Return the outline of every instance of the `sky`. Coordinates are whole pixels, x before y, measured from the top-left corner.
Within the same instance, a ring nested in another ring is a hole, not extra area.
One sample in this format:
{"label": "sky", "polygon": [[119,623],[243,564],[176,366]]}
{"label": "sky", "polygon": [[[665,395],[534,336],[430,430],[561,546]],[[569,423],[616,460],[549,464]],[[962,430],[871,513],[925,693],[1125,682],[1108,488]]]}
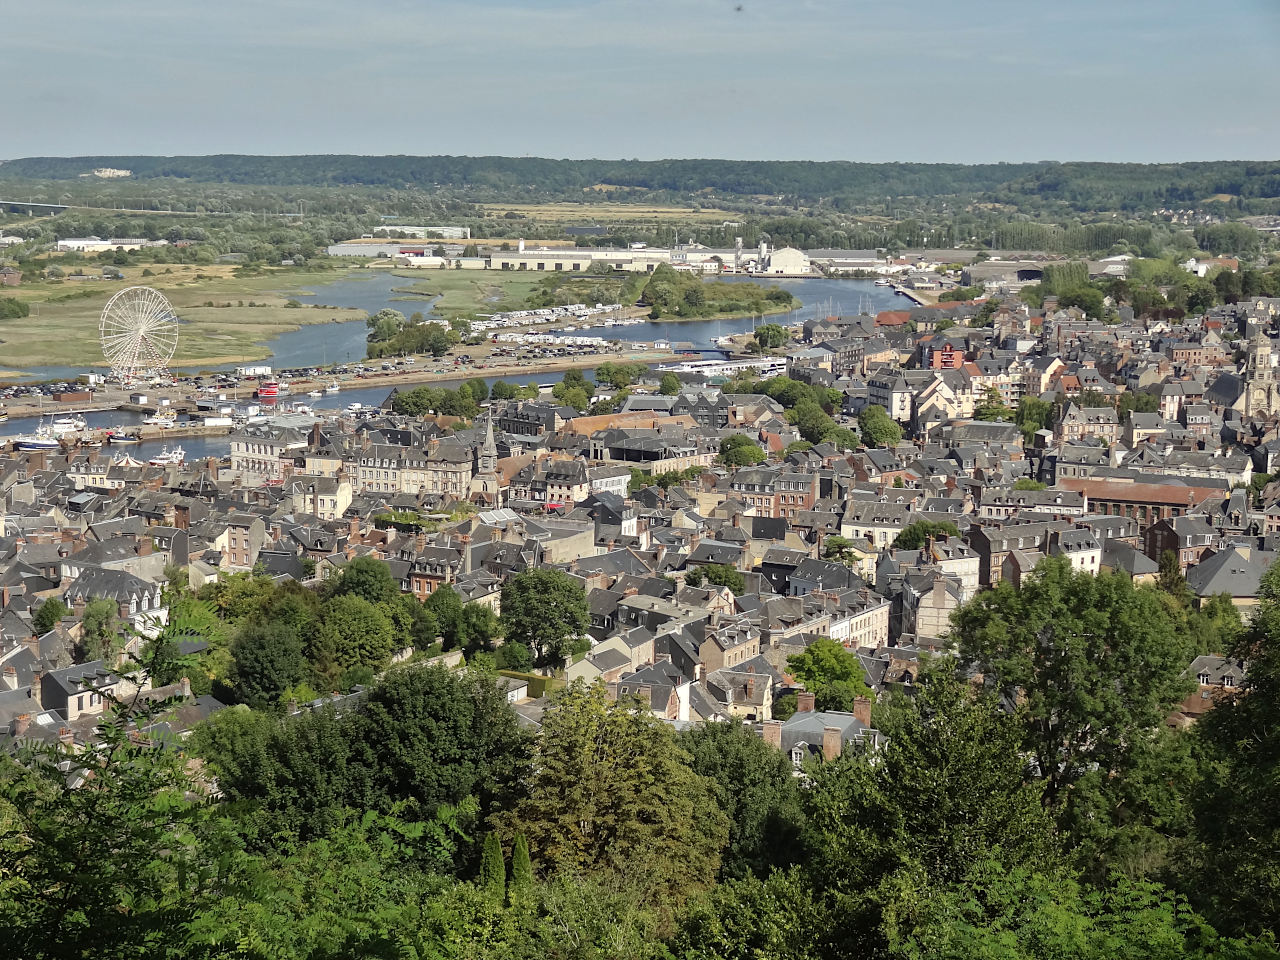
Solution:
{"label": "sky", "polygon": [[1044,160],[1161,161],[1280,158],[1280,0],[529,0],[46,0],[12,5],[0,22],[5,88],[0,156],[253,153],[445,154],[659,159],[682,157],[879,161],[979,162]]}

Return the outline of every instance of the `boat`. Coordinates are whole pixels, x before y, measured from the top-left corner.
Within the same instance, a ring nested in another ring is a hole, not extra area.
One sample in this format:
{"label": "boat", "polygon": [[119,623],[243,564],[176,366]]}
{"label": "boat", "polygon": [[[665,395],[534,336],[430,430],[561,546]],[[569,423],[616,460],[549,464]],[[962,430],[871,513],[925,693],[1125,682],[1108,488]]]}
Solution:
{"label": "boat", "polygon": [[174,447],[171,451],[168,447],[164,447],[162,452],[152,457],[148,462],[151,466],[158,466],[181,465],[185,463],[185,452],[182,447]]}
{"label": "boat", "polygon": [[874,281],[874,285],[879,286],[892,286],[892,281],[886,278],[879,278]]}
{"label": "boat", "polygon": [[102,447],[105,442],[101,439],[94,438],[83,442],[85,446],[96,449]]}
{"label": "boat", "polygon": [[9,415],[7,411],[0,410],[0,422],[5,422],[9,420]]}
{"label": "boat", "polygon": [[308,392],[307,396],[314,399],[323,397],[324,393],[319,390],[314,390]]}
{"label": "boat", "polygon": [[358,402],[353,402],[346,407],[345,412],[348,414],[355,414],[360,412],[364,409],[362,404]]}
{"label": "boat", "polygon": [[86,420],[80,416],[70,416],[53,419],[51,426],[53,434],[60,434],[75,433],[84,430],[87,426]]}
{"label": "boat", "polygon": [[173,426],[176,421],[176,413],[172,411],[162,411],[142,420],[143,424],[160,426],[161,428]]}
{"label": "boat", "polygon": [[259,383],[255,393],[258,399],[274,399],[278,397],[280,393],[280,385],[278,381],[264,381]]}
{"label": "boat", "polygon": [[114,431],[108,431],[108,442],[112,445],[128,445],[141,443],[141,437],[136,434],[131,434]]}
{"label": "boat", "polygon": [[42,422],[33,434],[19,435],[13,440],[17,450],[28,451],[55,450],[60,448],[60,439],[47,427]]}
{"label": "boat", "polygon": [[325,389],[325,393],[330,394],[336,394],[340,392],[340,384],[336,381],[332,381]]}

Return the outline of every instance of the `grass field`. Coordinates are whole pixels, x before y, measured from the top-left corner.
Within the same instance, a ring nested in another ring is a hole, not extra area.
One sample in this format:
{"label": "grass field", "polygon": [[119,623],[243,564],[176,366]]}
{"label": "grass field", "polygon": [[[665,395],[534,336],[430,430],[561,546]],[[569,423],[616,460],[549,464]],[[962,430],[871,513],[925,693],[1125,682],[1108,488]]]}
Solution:
{"label": "grass field", "polygon": [[124,287],[141,284],[160,290],[170,300],[182,322],[174,365],[212,364],[261,359],[270,353],[261,343],[305,324],[364,318],[363,310],[288,308],[287,298],[272,291],[308,288],[347,275],[350,267],[318,274],[271,270],[258,277],[234,277],[234,266],[151,266],[154,276],[142,277],[142,267],[123,267],[124,280],[71,280],[31,283],[4,292],[29,303],[32,312],[28,318],[0,320],[0,353],[6,366],[58,365],[89,366],[102,363],[98,334],[99,315],[108,299]]}
{"label": "grass field", "polygon": [[396,270],[395,275],[409,280],[403,288],[417,294],[442,296],[433,311],[446,321],[455,317],[469,317],[477,313],[492,313],[523,308],[528,296],[545,274],[498,271],[408,271]]}
{"label": "grass field", "polygon": [[603,202],[595,203],[572,203],[563,202],[542,204],[479,204],[483,209],[500,218],[508,213],[515,213],[533,222],[558,224],[571,223],[579,224],[598,223],[603,225],[624,224],[656,224],[676,222],[721,223],[727,220],[740,220],[742,215],[728,211],[711,208],[692,209],[687,207]]}

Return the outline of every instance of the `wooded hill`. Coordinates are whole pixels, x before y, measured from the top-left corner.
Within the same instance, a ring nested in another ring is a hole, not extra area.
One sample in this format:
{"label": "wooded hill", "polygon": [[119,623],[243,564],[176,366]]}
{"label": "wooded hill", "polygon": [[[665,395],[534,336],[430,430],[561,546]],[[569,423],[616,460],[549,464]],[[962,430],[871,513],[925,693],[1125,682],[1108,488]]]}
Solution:
{"label": "wooded hill", "polygon": [[365,186],[457,190],[476,197],[560,196],[581,199],[583,191],[602,186],[633,192],[704,193],[735,197],[783,196],[804,202],[832,201],[836,206],[859,203],[870,198],[984,196],[998,202],[1017,203],[1021,200],[1061,201],[1078,210],[1136,210],[1165,205],[1182,206],[1216,199],[1223,204],[1252,209],[1251,201],[1280,199],[1280,161],[1223,161],[1165,164],[1053,162],[980,164],[876,163],[694,159],[656,161],[490,157],[313,155],[299,156],[214,155],[181,157],[111,156],[22,158],[0,163],[0,180],[73,180],[102,167],[131,170],[135,179],[173,178],[194,181],[268,185]]}

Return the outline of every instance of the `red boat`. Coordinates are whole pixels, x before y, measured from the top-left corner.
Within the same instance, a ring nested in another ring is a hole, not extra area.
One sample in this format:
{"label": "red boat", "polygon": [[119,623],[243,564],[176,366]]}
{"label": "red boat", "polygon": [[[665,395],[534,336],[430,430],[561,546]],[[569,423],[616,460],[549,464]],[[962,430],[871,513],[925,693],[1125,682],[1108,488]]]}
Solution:
{"label": "red boat", "polygon": [[257,386],[256,394],[257,398],[263,400],[275,400],[279,394],[279,383],[276,381],[263,381]]}

